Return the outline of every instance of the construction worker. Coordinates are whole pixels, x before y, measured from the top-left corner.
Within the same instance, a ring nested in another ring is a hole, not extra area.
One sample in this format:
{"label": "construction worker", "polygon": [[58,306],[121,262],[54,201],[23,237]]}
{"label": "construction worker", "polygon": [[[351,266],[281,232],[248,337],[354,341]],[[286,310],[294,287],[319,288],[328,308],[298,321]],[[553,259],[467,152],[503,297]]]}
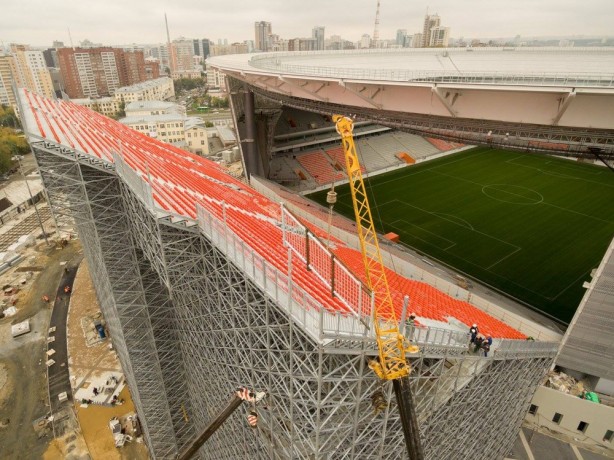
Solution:
{"label": "construction worker", "polygon": [[64,292],[67,294],[71,292],[71,290],[70,286],[66,285],[64,288]]}
{"label": "construction worker", "polygon": [[478,327],[476,323],[474,323],[470,329],[470,343],[474,344],[478,335],[479,331]]}
{"label": "construction worker", "polygon": [[484,342],[484,338],[482,335],[478,335],[475,339],[473,343],[474,343],[474,348],[473,352],[476,353],[481,349]]}
{"label": "construction worker", "polygon": [[49,303],[50,300],[48,296],[46,294],[42,296],[42,300],[47,303]]}
{"label": "construction worker", "polygon": [[487,357],[490,350],[490,348],[492,344],[492,338],[489,334],[483,341],[481,347],[484,353],[484,356]]}

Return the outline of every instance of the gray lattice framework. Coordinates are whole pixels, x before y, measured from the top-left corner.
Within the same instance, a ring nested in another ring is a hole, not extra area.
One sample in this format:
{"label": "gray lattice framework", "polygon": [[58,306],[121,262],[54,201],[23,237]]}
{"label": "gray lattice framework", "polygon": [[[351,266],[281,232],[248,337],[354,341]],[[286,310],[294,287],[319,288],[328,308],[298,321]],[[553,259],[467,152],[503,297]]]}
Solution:
{"label": "gray lattice framework", "polygon": [[[156,209],[144,185],[136,183],[139,179],[105,164],[94,164],[88,159],[48,143],[32,143],[53,211],[73,218],[82,241],[99,300],[139,413],[152,457],[169,459],[225,405],[233,389],[240,385],[267,392],[266,402],[259,408],[259,430],[249,429],[244,417],[247,407],[236,412],[200,451],[203,458],[222,459],[250,458],[309,459],[319,458],[394,459],[404,457],[404,442],[390,384],[383,384],[370,372],[366,361],[377,353],[367,331],[341,336],[328,330],[310,331],[288,311],[280,301],[260,285],[256,274],[228,255],[228,246],[206,236],[197,222]],[[494,355],[487,359],[468,354],[464,345],[423,344],[421,353],[412,359],[412,381],[424,444],[428,459],[457,459],[473,457],[477,451],[486,457],[500,458],[509,450],[540,377],[549,367],[556,351],[556,344],[504,341]],[[390,402],[387,410],[375,415],[371,406],[371,396],[375,390],[382,390]],[[478,414],[480,422],[470,422]]]}

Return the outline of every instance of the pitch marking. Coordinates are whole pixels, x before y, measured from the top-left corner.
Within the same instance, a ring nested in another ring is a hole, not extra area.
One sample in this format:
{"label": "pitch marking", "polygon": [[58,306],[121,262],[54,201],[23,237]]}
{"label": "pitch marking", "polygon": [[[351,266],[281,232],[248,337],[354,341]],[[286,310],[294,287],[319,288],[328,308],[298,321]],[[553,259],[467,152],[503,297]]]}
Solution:
{"label": "pitch marking", "polygon": [[[544,199],[543,195],[536,191],[526,187],[507,184],[490,184],[482,187],[482,193],[486,196],[497,201],[514,204],[525,205],[534,205],[542,203]],[[491,195],[487,192],[490,190],[495,190],[511,196],[532,201],[523,202],[519,201],[507,200]],[[517,189],[526,190],[535,194],[537,196],[534,198],[510,191],[508,189]]]}

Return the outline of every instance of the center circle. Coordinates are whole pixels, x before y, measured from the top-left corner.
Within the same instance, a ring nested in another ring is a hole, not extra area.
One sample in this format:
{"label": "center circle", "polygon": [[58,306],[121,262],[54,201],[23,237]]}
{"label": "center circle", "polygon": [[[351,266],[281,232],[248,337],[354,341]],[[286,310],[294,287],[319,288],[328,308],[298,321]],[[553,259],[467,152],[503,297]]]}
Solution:
{"label": "center circle", "polygon": [[538,204],[544,201],[544,197],[539,192],[525,187],[506,184],[493,184],[482,187],[482,193],[483,193],[490,198],[501,202],[524,205],[531,205]]}

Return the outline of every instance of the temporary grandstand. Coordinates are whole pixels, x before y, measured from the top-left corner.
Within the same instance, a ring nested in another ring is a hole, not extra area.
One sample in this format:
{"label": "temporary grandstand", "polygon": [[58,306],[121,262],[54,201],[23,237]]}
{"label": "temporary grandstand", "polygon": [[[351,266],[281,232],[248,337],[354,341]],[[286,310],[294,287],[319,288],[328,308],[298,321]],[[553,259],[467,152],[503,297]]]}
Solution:
{"label": "temporary grandstand", "polygon": [[[373,333],[372,298],[364,285],[361,257],[357,250],[232,177],[216,164],[139,133],[90,110],[65,101],[51,100],[20,90],[21,115],[60,231],[75,227],[82,242],[99,301],[134,399],[152,458],[172,458],[219,412],[237,385],[267,392],[265,404],[259,406],[259,429],[250,429],[242,413],[235,413],[201,450],[201,458],[396,459],[403,457],[404,443],[391,385],[378,380],[366,363],[377,354]],[[535,330],[508,315],[506,323],[485,312],[485,302],[458,286],[441,282],[438,287],[388,271],[397,314],[416,312],[416,323],[403,326],[406,336],[421,348],[419,353],[409,356],[413,368],[411,377],[424,448],[429,459],[459,459],[475,455],[497,459],[509,451],[539,380],[551,364],[557,349],[556,342],[527,340],[529,335],[538,338]],[[467,328],[474,322],[495,340],[489,357],[468,352]],[[374,412],[370,397],[380,390],[389,402],[384,411]]]}

